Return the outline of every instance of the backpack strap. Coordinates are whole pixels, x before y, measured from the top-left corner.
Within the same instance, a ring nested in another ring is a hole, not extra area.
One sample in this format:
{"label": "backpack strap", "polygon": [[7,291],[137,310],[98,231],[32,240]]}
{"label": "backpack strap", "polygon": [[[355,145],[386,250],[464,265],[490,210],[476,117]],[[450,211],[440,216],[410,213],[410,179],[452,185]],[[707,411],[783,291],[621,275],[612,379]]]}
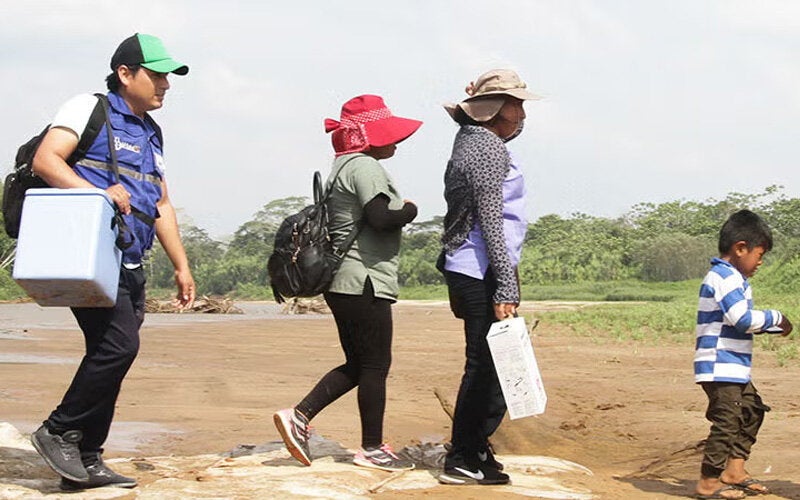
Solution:
{"label": "backpack strap", "polygon": [[107,96],[100,94],[95,94],[98,98],[98,102],[102,107],[104,115],[104,123],[107,134],[108,149],[111,161],[112,171],[115,183],[117,184],[121,183],[116,150],[114,142],[113,131],[108,110],[109,103]]}
{"label": "backpack strap", "polygon": [[[340,264],[354,243],[358,235],[365,225],[365,221],[363,217],[356,222],[354,228],[352,229],[343,243],[340,247],[334,247],[333,252],[334,256],[338,259]],[[335,270],[339,270],[337,265]]]}
{"label": "backpack strap", "polygon": [[[334,270],[334,274],[337,271],[347,253],[354,243],[358,235],[365,225],[367,220],[363,217],[355,222],[353,229],[350,232],[341,246],[333,248],[333,255],[337,258],[337,263]],[[343,163],[336,172],[326,192],[322,201],[326,203],[332,191],[335,182],[341,172],[348,163],[358,156],[354,156]]]}
{"label": "backpack strap", "polygon": [[92,111],[86,126],[80,136],[78,144],[75,150],[69,157],[67,162],[71,167],[78,161],[83,159],[102,129],[106,122],[107,110],[107,98],[104,94],[96,93],[98,100]]}
{"label": "backpack strap", "polygon": [[[330,184],[325,192],[323,197],[321,201],[322,203],[326,203],[330,195],[336,180],[337,180],[339,175],[344,168],[350,161],[354,160],[358,156],[353,156],[344,162],[336,171],[333,177],[330,182]],[[315,198],[317,193],[315,188]]]}

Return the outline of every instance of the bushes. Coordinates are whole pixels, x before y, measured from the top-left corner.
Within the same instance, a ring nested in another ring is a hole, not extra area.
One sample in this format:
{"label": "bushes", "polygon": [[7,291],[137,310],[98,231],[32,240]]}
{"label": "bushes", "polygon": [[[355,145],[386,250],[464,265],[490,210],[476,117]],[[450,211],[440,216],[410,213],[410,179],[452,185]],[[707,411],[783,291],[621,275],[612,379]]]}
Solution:
{"label": "bushes", "polygon": [[398,278],[400,286],[407,287],[413,287],[423,285],[440,285],[444,283],[443,275],[436,269],[435,265],[441,251],[439,240],[440,235],[439,228],[434,226],[420,231],[407,232],[403,238],[398,270]]}
{"label": "bushes", "polygon": [[[635,299],[654,300],[669,300],[671,295],[645,294],[629,285],[637,280],[652,282],[678,282],[702,277],[708,269],[709,258],[716,255],[716,241],[719,228],[730,213],[741,208],[750,208],[762,214],[775,229],[776,248],[767,257],[767,261],[758,278],[781,290],[789,291],[800,278],[800,200],[783,198],[778,187],[769,187],[762,194],[750,195],[731,193],[723,201],[709,200],[705,202],[677,201],[659,204],[645,203],[637,205],[622,217],[613,219],[577,214],[566,217],[546,215],[529,225],[519,271],[526,297],[556,298],[575,293],[611,300]],[[284,217],[305,205],[305,199],[295,197],[272,201],[265,205],[251,220],[241,225],[228,245],[210,239],[204,231],[192,226],[181,228],[200,293],[262,296],[269,288],[266,264],[277,227]],[[441,216],[430,220],[411,224],[405,228],[399,261],[399,282],[406,289],[415,288],[414,295],[420,296],[420,287],[440,287],[444,280],[434,264],[440,252]],[[155,250],[152,261],[153,285],[173,287],[171,265],[159,248]],[[573,288],[577,284],[599,284],[596,292],[584,287]]]}
{"label": "bushes", "polygon": [[639,266],[639,276],[643,281],[664,282],[672,282],[704,277],[709,267],[709,258],[716,254],[715,248],[716,244],[714,240],[706,236],[692,236],[681,233],[666,233],[654,236],[637,244],[632,256],[632,261]]}
{"label": "bushes", "polygon": [[593,281],[608,281],[631,278],[636,271],[629,266],[628,248],[630,244],[630,230],[622,221],[599,218],[581,214],[574,214],[570,219],[564,219],[556,215],[546,215],[529,226],[520,267],[520,279],[526,283],[577,283]]}

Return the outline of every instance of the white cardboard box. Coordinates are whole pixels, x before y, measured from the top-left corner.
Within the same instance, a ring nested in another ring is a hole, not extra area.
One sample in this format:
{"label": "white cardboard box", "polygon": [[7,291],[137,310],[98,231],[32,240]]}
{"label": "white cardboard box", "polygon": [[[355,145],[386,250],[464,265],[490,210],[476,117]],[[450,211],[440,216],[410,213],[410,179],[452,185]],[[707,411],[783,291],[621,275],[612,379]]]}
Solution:
{"label": "white cardboard box", "polygon": [[547,398],[534,352],[524,318],[518,317],[493,323],[487,335],[487,339],[511,420],[543,413],[546,406]]}
{"label": "white cardboard box", "polygon": [[114,213],[113,202],[104,190],[94,188],[66,189],[43,188],[27,190],[25,197],[13,273],[13,279],[41,306],[110,307],[115,305],[120,271],[121,253],[115,244],[117,228],[112,228]]}

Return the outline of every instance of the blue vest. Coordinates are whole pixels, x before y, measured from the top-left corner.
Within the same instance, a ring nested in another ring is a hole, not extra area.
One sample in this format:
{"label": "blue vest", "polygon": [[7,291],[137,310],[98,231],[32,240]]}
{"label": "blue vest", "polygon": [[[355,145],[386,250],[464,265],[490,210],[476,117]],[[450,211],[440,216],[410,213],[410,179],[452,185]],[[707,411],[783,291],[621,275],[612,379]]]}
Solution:
{"label": "blue vest", "polygon": [[[113,132],[113,143],[116,151],[121,183],[131,195],[131,205],[154,219],[159,216],[156,205],[162,195],[163,164],[162,147],[153,125],[147,120],[143,120],[132,113],[122,97],[112,91],[108,94],[109,104],[109,115]],[[108,146],[107,128],[103,127],[84,158],[76,163],[74,169],[78,175],[101,189],[105,189],[115,183]],[[155,234],[155,228],[130,214],[124,216],[135,237],[135,242],[131,247],[123,251],[123,263],[140,263],[143,259],[146,251],[151,248]]]}

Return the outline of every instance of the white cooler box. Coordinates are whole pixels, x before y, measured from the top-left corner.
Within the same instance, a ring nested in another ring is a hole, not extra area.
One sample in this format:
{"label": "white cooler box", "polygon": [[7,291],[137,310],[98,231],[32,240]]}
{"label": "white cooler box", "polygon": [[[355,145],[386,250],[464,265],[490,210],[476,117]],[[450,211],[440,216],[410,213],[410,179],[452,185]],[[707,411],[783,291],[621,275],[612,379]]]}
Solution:
{"label": "white cooler box", "polygon": [[121,252],[115,245],[117,229],[111,227],[114,214],[113,202],[104,190],[95,188],[59,189],[52,188],[28,189],[25,197],[12,278],[41,306],[112,307],[116,301],[121,259]]}
{"label": "white cooler box", "polygon": [[546,406],[547,398],[524,318],[518,317],[493,323],[487,335],[487,339],[511,420],[543,413]]}

